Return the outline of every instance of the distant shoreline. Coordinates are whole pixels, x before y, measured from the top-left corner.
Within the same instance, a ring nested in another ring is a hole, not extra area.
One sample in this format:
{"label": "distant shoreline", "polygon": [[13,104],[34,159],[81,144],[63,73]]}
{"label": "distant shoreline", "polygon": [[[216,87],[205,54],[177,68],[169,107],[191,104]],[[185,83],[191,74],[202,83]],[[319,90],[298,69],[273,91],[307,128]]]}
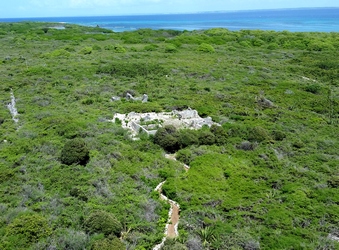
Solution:
{"label": "distant shoreline", "polygon": [[272,11],[290,11],[297,10],[295,11],[302,10],[314,10],[337,9],[339,12],[339,7],[301,7],[299,8],[287,8],[265,9],[258,9],[236,10],[227,10],[213,11],[191,12],[187,12],[165,13],[137,13],[109,15],[108,14],[103,15],[83,16],[44,16],[36,17],[38,16],[24,17],[14,17],[0,18],[0,22],[4,22],[1,20],[18,19],[24,19],[22,20],[30,19],[51,18],[78,18],[99,17],[127,17],[132,16],[130,17],[139,16],[148,16],[169,15],[186,15],[203,14],[224,13],[229,13],[250,12]]}
{"label": "distant shoreline", "polygon": [[240,30],[252,30],[256,29],[261,30],[285,31],[298,32],[339,32],[339,8],[324,8],[275,9],[271,10],[251,10],[229,11],[204,12],[200,13],[155,14],[147,15],[131,15],[109,16],[57,17],[17,18],[0,18],[0,22],[24,22],[31,21],[46,22],[67,23],[93,27],[98,26],[118,32],[131,31],[148,28],[157,30],[159,29],[188,31],[197,30],[202,30],[214,28],[225,28],[233,31]]}

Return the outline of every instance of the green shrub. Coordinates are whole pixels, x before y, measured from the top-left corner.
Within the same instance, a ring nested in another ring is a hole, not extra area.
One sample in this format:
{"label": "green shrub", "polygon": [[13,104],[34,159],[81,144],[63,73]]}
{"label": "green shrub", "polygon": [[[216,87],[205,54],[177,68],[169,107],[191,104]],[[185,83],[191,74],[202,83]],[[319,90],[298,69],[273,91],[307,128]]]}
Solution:
{"label": "green shrub", "polygon": [[200,52],[210,53],[214,53],[215,51],[215,50],[212,45],[205,43],[201,43],[203,44],[200,44],[197,50]]}
{"label": "green shrub", "polygon": [[3,183],[9,180],[13,180],[16,176],[15,171],[4,166],[3,168],[0,164],[0,183]]}
{"label": "green shrub", "polygon": [[270,136],[267,130],[261,127],[257,126],[252,128],[251,128],[249,133],[248,140],[253,141],[260,142],[265,141],[270,139]]}
{"label": "green shrub", "polygon": [[92,53],[93,48],[91,47],[86,47],[82,48],[79,52],[80,54],[87,55]]}
{"label": "green shrub", "polygon": [[75,52],[75,48],[72,46],[65,46],[64,49],[65,50],[69,52]]}
{"label": "green shrub", "polygon": [[108,239],[106,238],[98,240],[94,242],[91,248],[93,250],[125,250],[126,248],[126,247],[118,238],[114,237],[113,239]]}
{"label": "green shrub", "polygon": [[68,50],[64,49],[57,49],[59,50],[55,50],[50,53],[47,54],[47,57],[69,57],[71,54]]}
{"label": "green shrub", "polygon": [[62,150],[61,154],[61,158],[60,158],[62,163],[68,165],[77,164],[82,165],[86,165],[89,160],[89,151],[86,144],[84,140],[80,138],[76,138],[67,142]]}
{"label": "green shrub", "polygon": [[177,47],[173,44],[168,44],[167,46],[166,44],[165,51],[167,53],[173,53],[177,51]]}
{"label": "green shrub", "polygon": [[101,233],[107,236],[108,235],[114,235],[118,237],[120,237],[122,226],[120,222],[116,219],[114,215],[104,211],[99,210],[91,213],[88,218],[86,218],[84,222],[84,226],[85,230],[89,233]]}
{"label": "green shrub", "polygon": [[109,45],[105,45],[104,48],[106,50],[114,50],[114,45],[110,44]]}
{"label": "green shrub", "polygon": [[87,201],[88,199],[88,198],[85,192],[81,189],[77,187],[73,187],[70,191],[70,195],[84,201]]}
{"label": "green shrub", "polygon": [[93,45],[92,49],[93,47],[93,50],[101,51],[102,49],[99,45],[95,44],[96,45]]}
{"label": "green shrub", "polygon": [[122,46],[119,44],[109,44],[105,46],[104,49],[107,50],[111,50],[116,53],[125,53],[126,51],[126,49]]}
{"label": "green shrub", "polygon": [[146,45],[144,48],[144,51],[153,51],[157,50],[158,46],[159,45],[153,44],[148,44],[150,45]]}
{"label": "green shrub", "polygon": [[298,138],[294,139],[292,142],[292,146],[295,148],[299,149],[304,147],[305,146],[303,142],[303,141]]}
{"label": "green shrub", "polygon": [[126,51],[126,49],[122,46],[118,44],[117,44],[115,45],[114,45],[112,50],[116,53],[125,53]]}
{"label": "green shrub", "polygon": [[189,146],[192,145],[197,145],[199,144],[199,140],[196,134],[196,131],[192,130],[179,130],[177,134],[178,134],[178,143],[180,144],[180,148],[184,148]]}
{"label": "green shrub", "polygon": [[339,175],[337,175],[330,177],[330,179],[328,181],[328,185],[333,188],[338,188],[339,186]]}
{"label": "green shrub", "polygon": [[174,239],[167,239],[165,242],[164,246],[160,249],[165,250],[187,250],[188,248],[186,246],[179,242]]}
{"label": "green shrub", "polygon": [[213,145],[215,143],[215,139],[216,139],[214,134],[213,133],[209,131],[204,130],[199,132],[199,144],[202,145]]}
{"label": "green shrub", "polygon": [[180,148],[180,145],[178,140],[176,128],[175,127],[170,125],[171,126],[166,126],[158,129],[153,139],[154,143],[159,145],[160,146],[165,150],[169,152],[174,152]]}
{"label": "green shrub", "polygon": [[182,162],[188,165],[189,165],[192,160],[192,154],[191,150],[187,149],[183,149],[179,150],[176,154],[176,158],[177,160]]}
{"label": "green shrub", "polygon": [[257,143],[252,143],[248,141],[244,141],[242,142],[238,145],[237,146],[238,149],[247,151],[251,151],[255,149],[257,145],[255,144]]}
{"label": "green shrub", "polygon": [[49,227],[47,219],[37,214],[26,214],[28,215],[23,215],[13,220],[13,222],[8,225],[6,229],[7,234],[5,235],[8,237],[12,236],[16,236],[21,238],[28,244],[36,242],[40,239],[48,236],[52,234],[52,229]]}
{"label": "green shrub", "polygon": [[315,94],[318,94],[320,92],[321,88],[322,87],[318,84],[310,84],[305,87],[305,91]]}
{"label": "green shrub", "polygon": [[121,76],[134,78],[139,76],[148,77],[151,75],[161,75],[163,76],[169,73],[162,66],[157,63],[153,63],[149,62],[148,63],[142,62],[115,62],[109,65],[104,65],[100,67],[97,71],[97,73],[104,73],[113,75],[117,76]]}
{"label": "green shrub", "polygon": [[278,49],[279,47],[280,46],[276,43],[271,43],[266,47],[271,50]]}
{"label": "green shrub", "polygon": [[273,133],[272,131],[273,139],[277,141],[282,141],[285,137],[286,139],[286,134],[283,132],[279,130],[274,130]]}
{"label": "green shrub", "polygon": [[53,71],[47,67],[43,66],[35,66],[31,67],[27,69],[26,70],[26,74],[30,76],[37,75],[49,75],[53,73]]}
{"label": "green shrub", "polygon": [[260,39],[253,39],[252,42],[253,46],[255,46],[259,47],[263,45],[264,44],[266,43],[262,40]]}
{"label": "green shrub", "polygon": [[218,145],[222,145],[226,144],[228,135],[224,128],[215,124],[213,124],[210,128],[211,134],[212,132],[215,137],[215,143]]}

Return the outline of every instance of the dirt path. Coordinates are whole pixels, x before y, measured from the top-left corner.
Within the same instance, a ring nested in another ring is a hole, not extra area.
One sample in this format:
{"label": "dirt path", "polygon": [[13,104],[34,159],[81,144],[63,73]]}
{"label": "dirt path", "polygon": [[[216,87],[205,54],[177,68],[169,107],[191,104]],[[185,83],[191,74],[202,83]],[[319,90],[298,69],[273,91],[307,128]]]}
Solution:
{"label": "dirt path", "polygon": [[[176,159],[174,154],[165,154],[165,158],[176,161],[178,160]],[[185,169],[187,171],[191,168],[187,165],[180,162],[181,165],[182,163],[182,165]]]}
{"label": "dirt path", "polygon": [[[180,211],[180,205],[176,202],[167,198],[163,193],[162,195],[162,187],[165,183],[167,181],[162,181],[164,182],[159,183],[157,187],[156,186],[155,191],[159,192],[161,200],[166,200],[171,205],[168,216],[169,220],[165,227],[165,231],[164,234],[165,236],[160,244],[156,245],[153,249],[154,250],[160,250],[163,246],[167,238],[175,238],[179,236],[178,229],[178,225],[180,217],[179,215]],[[165,158],[176,161],[175,155],[165,154]],[[187,164],[182,164],[186,171],[190,170],[189,169],[189,166],[185,165]]]}
{"label": "dirt path", "polygon": [[18,123],[19,119],[16,117],[18,116],[18,112],[16,108],[16,100],[12,89],[11,92],[11,102],[7,104],[7,108],[8,108],[12,116],[12,120],[16,123]]}
{"label": "dirt path", "polygon": [[171,223],[168,228],[167,235],[167,237],[172,238],[174,238],[178,236],[177,228],[179,220],[179,212],[180,208],[175,204],[171,204],[172,208]]}

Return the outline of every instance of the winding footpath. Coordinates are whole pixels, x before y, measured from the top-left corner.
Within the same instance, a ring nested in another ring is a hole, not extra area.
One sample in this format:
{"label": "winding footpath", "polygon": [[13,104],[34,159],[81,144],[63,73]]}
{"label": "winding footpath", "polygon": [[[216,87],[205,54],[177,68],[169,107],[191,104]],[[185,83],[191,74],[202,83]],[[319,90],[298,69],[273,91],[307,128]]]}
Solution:
{"label": "winding footpath", "polygon": [[[160,196],[160,199],[167,201],[171,206],[168,215],[168,221],[166,224],[164,234],[165,235],[162,240],[162,242],[154,247],[153,250],[159,250],[163,247],[165,242],[167,238],[174,238],[179,236],[178,229],[179,219],[180,205],[176,202],[172,200],[171,200],[163,194],[162,193],[162,187],[165,183],[167,181],[162,181],[164,182],[159,183],[157,187],[156,186],[155,191],[159,192]],[[165,158],[176,161],[176,159],[174,155],[165,154]],[[182,164],[186,171],[190,170],[189,169],[189,166],[185,164]]]}
{"label": "winding footpath", "polygon": [[16,123],[18,123],[19,119],[17,118],[18,114],[18,112],[15,105],[16,105],[16,100],[12,89],[11,92],[11,101],[12,102],[8,103],[7,107],[9,110],[12,116],[13,121]]}

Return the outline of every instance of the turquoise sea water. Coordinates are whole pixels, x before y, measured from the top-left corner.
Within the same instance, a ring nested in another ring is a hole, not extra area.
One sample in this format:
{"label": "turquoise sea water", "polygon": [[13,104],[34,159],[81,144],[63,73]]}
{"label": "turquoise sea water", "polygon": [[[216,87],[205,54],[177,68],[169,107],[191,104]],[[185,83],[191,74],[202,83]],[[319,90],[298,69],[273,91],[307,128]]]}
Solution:
{"label": "turquoise sea water", "polygon": [[304,9],[288,9],[266,10],[244,11],[221,12],[205,13],[183,14],[144,15],[114,16],[100,16],[78,17],[57,17],[35,18],[26,18],[0,19],[0,22],[35,21],[62,22],[77,24],[88,26],[98,26],[110,29],[117,32],[134,30],[142,28],[161,29],[190,30],[207,29],[217,27],[226,28],[230,30],[253,29],[284,31],[282,30],[294,31],[335,32],[339,32],[339,8],[308,8]]}

